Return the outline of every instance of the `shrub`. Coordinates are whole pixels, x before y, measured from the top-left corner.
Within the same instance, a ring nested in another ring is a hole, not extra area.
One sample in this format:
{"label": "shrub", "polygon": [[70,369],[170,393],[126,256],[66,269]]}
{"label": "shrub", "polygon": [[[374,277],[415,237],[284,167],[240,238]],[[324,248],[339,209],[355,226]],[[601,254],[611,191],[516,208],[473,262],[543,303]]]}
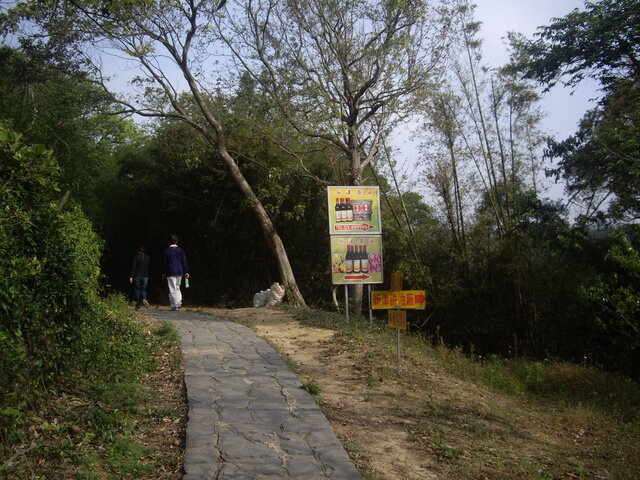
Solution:
{"label": "shrub", "polygon": [[[56,160],[42,145],[24,145],[19,135],[0,123],[0,386],[0,412],[19,412],[23,404],[35,401],[55,385],[56,377],[78,357],[82,333],[92,329],[103,316],[99,293],[101,243],[84,214],[61,196],[56,182],[59,172]],[[16,415],[0,415],[0,436],[6,435]]]}

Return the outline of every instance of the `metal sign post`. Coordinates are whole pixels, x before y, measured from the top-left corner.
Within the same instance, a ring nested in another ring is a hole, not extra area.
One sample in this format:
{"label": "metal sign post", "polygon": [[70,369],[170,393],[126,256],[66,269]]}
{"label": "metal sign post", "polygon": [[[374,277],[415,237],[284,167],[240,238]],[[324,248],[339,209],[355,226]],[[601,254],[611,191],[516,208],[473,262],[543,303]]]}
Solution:
{"label": "metal sign post", "polygon": [[349,323],[349,300],[348,289],[348,285],[345,284],[345,306],[346,320],[347,326]]}
{"label": "metal sign post", "polygon": [[370,327],[374,326],[373,325],[373,322],[371,302],[372,298],[371,293],[371,286],[369,283],[368,288],[368,299],[369,313]]}
{"label": "metal sign post", "polygon": [[396,329],[397,333],[397,369],[399,377],[401,375],[401,371],[400,366],[401,368],[401,350],[400,346],[401,346],[400,342],[401,338],[400,329]]}
{"label": "metal sign post", "polygon": [[396,328],[397,334],[397,361],[398,375],[400,375],[401,355],[401,345],[400,340],[401,336],[400,331],[402,330],[406,330],[407,323],[406,320],[406,311],[402,310],[396,308],[388,311],[389,322],[389,326]]}

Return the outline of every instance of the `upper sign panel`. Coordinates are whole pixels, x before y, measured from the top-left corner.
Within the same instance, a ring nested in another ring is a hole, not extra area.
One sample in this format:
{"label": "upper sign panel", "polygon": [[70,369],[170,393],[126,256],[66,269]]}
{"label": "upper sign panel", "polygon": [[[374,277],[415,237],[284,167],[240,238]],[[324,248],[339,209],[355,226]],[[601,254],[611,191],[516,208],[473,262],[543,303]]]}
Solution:
{"label": "upper sign panel", "polygon": [[327,190],[330,235],[354,235],[381,234],[381,225],[379,191],[379,187],[375,186],[329,186]]}

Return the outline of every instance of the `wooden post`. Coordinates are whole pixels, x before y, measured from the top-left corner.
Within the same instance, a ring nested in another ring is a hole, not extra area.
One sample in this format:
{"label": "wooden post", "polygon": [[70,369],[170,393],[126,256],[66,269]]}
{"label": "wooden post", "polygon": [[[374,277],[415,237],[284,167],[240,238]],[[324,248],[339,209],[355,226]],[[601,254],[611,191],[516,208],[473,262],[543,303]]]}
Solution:
{"label": "wooden post", "polygon": [[[397,361],[398,375],[401,375],[401,345],[400,340],[401,338],[400,329],[406,329],[406,312],[401,310],[389,310],[389,317],[390,323],[396,328],[397,334]],[[403,282],[403,276],[402,272],[393,272],[391,275],[391,291],[398,291],[402,290]]]}

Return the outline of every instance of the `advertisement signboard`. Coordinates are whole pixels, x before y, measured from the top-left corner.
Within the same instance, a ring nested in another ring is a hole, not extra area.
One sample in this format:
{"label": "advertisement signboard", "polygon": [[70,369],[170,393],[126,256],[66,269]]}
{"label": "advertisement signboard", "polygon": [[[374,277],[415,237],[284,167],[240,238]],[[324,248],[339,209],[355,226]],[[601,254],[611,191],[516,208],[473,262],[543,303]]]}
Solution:
{"label": "advertisement signboard", "polygon": [[362,186],[358,187],[344,186],[329,186],[327,190],[330,235],[381,235],[381,225],[379,195],[379,186]]}
{"label": "advertisement signboard", "polygon": [[366,284],[374,284],[383,283],[382,242],[381,235],[363,235],[359,236],[339,235],[330,236],[331,244],[331,261],[332,285],[361,283]]}

